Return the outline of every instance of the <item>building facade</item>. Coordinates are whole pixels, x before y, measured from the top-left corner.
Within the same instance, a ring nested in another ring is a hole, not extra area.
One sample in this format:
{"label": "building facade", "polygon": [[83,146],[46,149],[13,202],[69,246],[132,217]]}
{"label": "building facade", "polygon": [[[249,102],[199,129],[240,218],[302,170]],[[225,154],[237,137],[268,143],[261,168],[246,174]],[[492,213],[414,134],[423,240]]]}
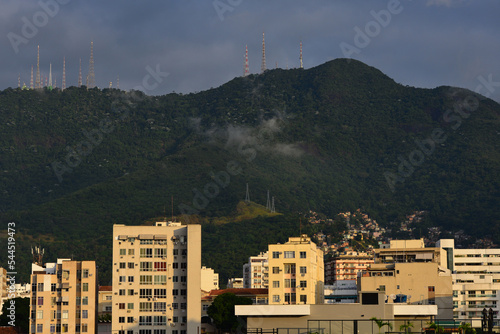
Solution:
{"label": "building facade", "polygon": [[243,265],[243,288],[257,289],[268,288],[269,282],[268,283],[269,275],[268,256],[268,252],[262,252],[257,256],[253,256],[249,257],[248,263]]}
{"label": "building facade", "polygon": [[455,319],[468,320],[473,322],[473,326],[480,327],[482,314],[483,309],[492,309],[494,318],[494,327],[499,326],[498,313],[500,309],[500,249],[459,249],[455,248],[454,239],[442,239],[435,245],[445,251],[446,254],[442,261],[443,265],[452,270],[453,296],[453,316]]}
{"label": "building facade", "polygon": [[322,304],[324,297],[324,272],[323,253],[305,234],[300,237],[290,237],[287,243],[269,245],[269,289],[269,304]]}
{"label": "building facade", "polygon": [[364,252],[359,252],[351,250],[348,250],[343,252],[325,264],[326,269],[325,274],[325,280],[326,284],[333,285],[335,281],[342,280],[357,280],[357,274],[365,269],[374,262],[372,254]]}
{"label": "building facade", "polygon": [[58,259],[56,263],[47,263],[44,267],[37,264],[32,264],[31,283],[30,324],[30,333],[54,333],[58,332],[69,333],[97,333],[97,270],[95,261],[74,261],[67,259]]}
{"label": "building facade", "polygon": [[214,272],[214,270],[210,268],[203,266],[201,269],[201,290],[205,292],[209,292],[213,290],[218,290],[219,288],[219,274]]}
{"label": "building facade", "polygon": [[159,222],[152,226],[136,226],[114,225],[113,232],[113,302],[112,333],[123,334],[179,334],[196,333],[200,332],[201,310],[201,225],[183,225],[171,222]]}

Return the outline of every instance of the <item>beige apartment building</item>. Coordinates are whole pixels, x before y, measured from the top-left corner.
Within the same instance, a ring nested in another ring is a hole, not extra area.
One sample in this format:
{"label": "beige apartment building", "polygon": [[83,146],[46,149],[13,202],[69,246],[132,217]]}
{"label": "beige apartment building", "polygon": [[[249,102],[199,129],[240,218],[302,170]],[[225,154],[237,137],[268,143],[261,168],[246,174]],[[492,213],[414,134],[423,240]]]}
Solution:
{"label": "beige apartment building", "polygon": [[268,253],[269,255],[269,304],[322,304],[324,297],[324,272],[323,253],[309,237],[303,235],[300,237],[290,237],[287,243],[269,245]]}
{"label": "beige apartment building", "polygon": [[326,269],[325,274],[325,278],[326,284],[334,284],[335,281],[344,280],[356,280],[358,273],[366,269],[370,265],[374,263],[373,254],[362,252],[358,252],[350,249],[343,252],[325,264]]}
{"label": "beige apartment building", "polygon": [[374,263],[358,278],[358,290],[362,292],[378,290],[385,292],[387,303],[400,303],[426,305],[438,305],[437,319],[453,319],[452,295],[453,297],[451,271],[440,264],[442,250],[438,248],[425,248],[423,240],[399,240],[391,241],[390,248],[375,249]]}
{"label": "beige apartment building", "polygon": [[67,259],[58,259],[56,263],[47,263],[44,267],[38,264],[32,264],[31,282],[30,325],[30,333],[97,333],[97,271],[95,261],[74,261]]}
{"label": "beige apartment building", "polygon": [[151,226],[128,226],[115,224],[113,228],[113,301],[112,333],[123,334],[177,334],[200,333],[201,307],[201,225],[184,225],[172,222],[159,222]]}

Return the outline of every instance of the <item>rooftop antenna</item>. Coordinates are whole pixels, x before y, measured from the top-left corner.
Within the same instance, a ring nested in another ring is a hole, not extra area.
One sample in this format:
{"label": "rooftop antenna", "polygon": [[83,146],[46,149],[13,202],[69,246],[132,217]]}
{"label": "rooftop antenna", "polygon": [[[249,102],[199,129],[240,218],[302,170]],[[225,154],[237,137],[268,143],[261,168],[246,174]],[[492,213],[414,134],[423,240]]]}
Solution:
{"label": "rooftop antenna", "polygon": [[245,61],[244,70],[244,74],[243,76],[245,77],[249,75],[250,73],[249,74],[249,69],[248,52],[248,48],[246,44],[245,51]]}
{"label": "rooftop antenna", "polygon": [[246,185],[246,195],[245,202],[249,203],[250,202],[249,187],[248,182]]}
{"label": "rooftop antenna", "polygon": [[91,41],[91,50],[89,64],[89,73],[87,79],[87,88],[90,89],[95,87],[95,78],[94,67],[93,48],[93,41]]}
{"label": "rooftop antenna", "polygon": [[48,85],[48,89],[51,90],[52,90],[53,86],[52,83],[52,75],[51,68],[51,64],[50,62],[49,68],[49,72]]}
{"label": "rooftop antenna", "polygon": [[66,88],[66,79],[65,62],[65,56],[63,59],[63,70],[62,85],[61,89],[63,92]]}
{"label": "rooftop antenna", "polygon": [[261,69],[261,73],[264,73],[266,70],[266,65],[265,48],[265,36],[263,31],[262,48],[262,60]]}
{"label": "rooftop antenna", "polygon": [[35,88],[37,89],[42,88],[41,77],[40,77],[39,60],[39,44],[37,47],[37,71],[36,75]]}
{"label": "rooftop antenna", "polygon": [[300,40],[300,68],[303,69],[303,64],[302,49],[302,43]]}
{"label": "rooftop antenna", "polygon": [[78,83],[78,87],[81,87],[82,85],[82,78],[81,63],[81,59],[80,57],[79,64],[79,72]]}
{"label": "rooftop antenna", "polygon": [[44,249],[39,246],[35,246],[31,248],[31,252],[33,257],[33,263],[42,266],[42,264],[44,253]]}
{"label": "rooftop antenna", "polygon": [[266,209],[270,211],[271,210],[271,206],[270,197],[269,190],[267,190],[267,198]]}
{"label": "rooftop antenna", "polygon": [[31,72],[30,85],[30,89],[34,89],[33,74],[33,64],[31,67]]}

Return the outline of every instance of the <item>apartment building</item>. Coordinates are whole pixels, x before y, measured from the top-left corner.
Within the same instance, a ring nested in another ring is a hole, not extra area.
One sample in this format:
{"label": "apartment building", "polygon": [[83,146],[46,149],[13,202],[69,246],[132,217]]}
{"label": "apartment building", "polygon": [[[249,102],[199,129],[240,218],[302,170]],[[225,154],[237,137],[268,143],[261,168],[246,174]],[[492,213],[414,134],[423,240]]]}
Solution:
{"label": "apartment building", "polygon": [[269,257],[269,304],[319,304],[323,303],[324,293],[324,272],[323,253],[309,237],[303,235],[299,237],[291,237],[286,243],[269,245],[268,251]]}
{"label": "apartment building", "polygon": [[326,284],[333,285],[335,281],[344,280],[356,280],[358,273],[366,269],[370,265],[374,263],[373,255],[371,253],[359,252],[350,249],[341,253],[325,264],[326,269],[325,272],[325,280]]}
{"label": "apartment building", "polygon": [[97,333],[97,270],[95,261],[73,261],[69,259],[58,259],[56,263],[47,263],[44,267],[39,264],[32,264],[31,282],[30,325],[30,333]]}
{"label": "apartment building", "polygon": [[446,255],[443,259],[443,265],[452,270],[453,296],[453,317],[457,319],[472,320],[473,326],[480,327],[481,323],[482,311],[484,308],[493,310],[494,314],[494,327],[499,326],[500,322],[498,318],[498,313],[500,309],[500,249],[459,249],[455,248],[454,239],[442,239],[435,245],[445,251]]}
{"label": "apartment building", "polygon": [[402,303],[428,305],[438,305],[437,319],[452,319],[452,278],[450,270],[440,265],[443,251],[439,248],[425,248],[423,240],[391,240],[390,248],[375,249],[374,262],[358,279],[358,290],[362,292],[378,290],[385,292],[387,303]]}
{"label": "apartment building", "polygon": [[243,264],[243,288],[258,289],[268,288],[269,282],[268,283],[269,275],[268,252],[262,252],[257,256],[253,256],[249,257],[248,263]]}
{"label": "apartment building", "polygon": [[219,288],[219,274],[215,272],[212,268],[208,268],[204,266],[201,269],[201,290],[204,292],[209,292],[213,290],[218,290]]}
{"label": "apartment building", "polygon": [[159,222],[151,226],[136,226],[114,225],[113,230],[113,302],[112,333],[123,334],[183,334],[200,332],[201,310],[201,225],[183,225],[173,222]]}

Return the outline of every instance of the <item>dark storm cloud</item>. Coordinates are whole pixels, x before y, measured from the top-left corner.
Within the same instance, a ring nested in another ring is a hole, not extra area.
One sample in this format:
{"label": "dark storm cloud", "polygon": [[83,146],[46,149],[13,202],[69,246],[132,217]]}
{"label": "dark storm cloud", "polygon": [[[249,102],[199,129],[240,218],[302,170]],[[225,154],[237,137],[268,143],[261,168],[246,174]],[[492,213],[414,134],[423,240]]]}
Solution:
{"label": "dark storm cloud", "polygon": [[[40,45],[40,70],[47,76],[50,61],[59,87],[62,76],[62,58],[66,57],[67,85],[76,85],[78,76],[78,62],[81,57],[84,76],[88,71],[90,40],[94,42],[95,71],[98,86],[106,88],[111,80],[116,86],[116,77],[120,76],[120,88],[129,89],[141,85],[148,69],[159,67],[170,74],[156,89],[147,94],[162,94],[174,91],[184,93],[203,90],[218,86],[242,74],[245,45],[249,48],[250,71],[256,73],[260,72],[262,32],[266,33],[266,51],[267,67],[297,67],[299,63],[299,40],[303,41],[304,67],[309,68],[344,55],[340,47],[341,42],[355,45],[356,27],[363,31],[370,22],[375,20],[373,14],[387,9],[397,0],[344,2],[282,0],[274,1],[252,0],[230,1],[226,0],[158,1],[111,1],[43,0],[39,2],[28,0],[3,0],[0,15],[2,74],[0,81],[0,88],[16,87],[19,73],[22,81],[29,85],[31,64],[36,67],[36,46]],[[500,71],[497,64],[500,47],[497,36],[500,24],[496,16],[500,11],[499,1],[438,0],[418,1],[401,0],[398,4],[399,13],[391,15],[390,21],[371,37],[369,43],[351,56],[379,69],[402,84],[430,88],[442,85],[449,85],[475,89],[479,76],[486,77],[491,74],[495,81],[500,81]],[[11,32],[22,36],[23,19],[33,22],[34,16],[50,3],[59,3],[59,10],[25,43],[19,44],[17,54],[7,36]],[[491,96],[500,101],[500,86]],[[213,4],[226,4],[217,10]]]}

